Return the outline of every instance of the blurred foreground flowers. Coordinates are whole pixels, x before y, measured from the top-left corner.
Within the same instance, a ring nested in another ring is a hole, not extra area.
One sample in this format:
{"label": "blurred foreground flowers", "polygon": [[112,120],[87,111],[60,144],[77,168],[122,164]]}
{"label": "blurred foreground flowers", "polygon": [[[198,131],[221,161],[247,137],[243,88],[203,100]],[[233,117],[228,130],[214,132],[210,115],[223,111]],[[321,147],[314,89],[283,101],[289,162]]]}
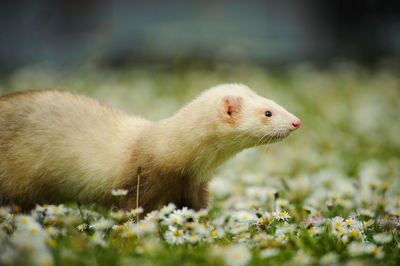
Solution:
{"label": "blurred foreground flowers", "polygon": [[[308,187],[294,186],[288,191],[283,185],[267,186],[264,181],[254,186],[246,186],[240,178],[233,184],[228,178],[224,181],[230,188],[222,198],[215,196],[210,209],[195,211],[186,208],[177,209],[172,203],[148,214],[138,223],[131,211],[113,210],[113,211],[82,209],[82,214],[76,206],[52,205],[38,206],[29,214],[15,213],[10,207],[1,207],[0,212],[0,256],[1,264],[11,265],[24,263],[38,265],[52,265],[56,262],[69,261],[81,261],[83,253],[90,260],[90,253],[111,249],[114,255],[120,252],[126,256],[155,257],[160,253],[177,248],[190,250],[202,249],[203,260],[212,263],[224,262],[228,265],[241,265],[274,259],[278,262],[289,261],[299,264],[310,264],[320,262],[324,264],[330,264],[352,259],[392,263],[399,260],[400,256],[400,201],[399,197],[390,194],[390,188],[386,188],[385,183],[361,174],[358,179],[337,176],[335,172],[322,170],[313,176],[295,178],[287,183],[308,182]],[[212,190],[219,190],[218,186],[211,185]],[[218,176],[213,182],[222,182]],[[336,187],[346,187],[345,192]],[[214,191],[214,195],[218,195],[218,191]]]}

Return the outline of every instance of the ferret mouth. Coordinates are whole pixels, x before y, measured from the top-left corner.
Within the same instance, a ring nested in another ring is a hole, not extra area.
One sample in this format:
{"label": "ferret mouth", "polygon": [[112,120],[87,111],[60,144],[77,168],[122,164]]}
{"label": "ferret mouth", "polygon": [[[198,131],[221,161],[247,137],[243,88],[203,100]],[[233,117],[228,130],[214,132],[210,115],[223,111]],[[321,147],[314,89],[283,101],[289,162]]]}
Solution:
{"label": "ferret mouth", "polygon": [[280,141],[286,138],[290,135],[291,132],[289,131],[283,131],[281,132],[277,132],[272,135],[267,135],[262,137],[260,143],[260,144],[264,144],[273,143]]}

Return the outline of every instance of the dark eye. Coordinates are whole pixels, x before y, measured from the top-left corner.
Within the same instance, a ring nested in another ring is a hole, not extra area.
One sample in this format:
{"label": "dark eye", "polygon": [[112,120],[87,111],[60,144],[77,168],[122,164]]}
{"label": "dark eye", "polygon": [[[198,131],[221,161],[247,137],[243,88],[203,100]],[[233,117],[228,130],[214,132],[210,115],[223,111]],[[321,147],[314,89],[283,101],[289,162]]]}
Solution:
{"label": "dark eye", "polygon": [[265,111],[265,113],[264,113],[266,117],[271,117],[272,115],[273,114],[269,111]]}

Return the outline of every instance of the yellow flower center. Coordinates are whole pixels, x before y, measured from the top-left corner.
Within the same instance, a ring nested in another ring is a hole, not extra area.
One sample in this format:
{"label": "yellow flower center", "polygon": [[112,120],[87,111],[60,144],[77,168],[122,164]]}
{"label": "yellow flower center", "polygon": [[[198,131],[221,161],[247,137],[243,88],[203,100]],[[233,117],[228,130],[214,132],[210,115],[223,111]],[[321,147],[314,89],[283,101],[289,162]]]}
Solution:
{"label": "yellow flower center", "polygon": [[55,211],[59,211],[60,209],[59,205],[58,207],[57,205],[54,209]]}
{"label": "yellow flower center", "polygon": [[350,220],[348,220],[344,222],[348,225],[349,225],[353,222]]}
{"label": "yellow flower center", "polygon": [[236,261],[240,260],[241,258],[241,254],[237,253],[234,253],[232,256],[232,258]]}
{"label": "yellow flower center", "polygon": [[248,216],[247,215],[243,215],[242,218],[243,220],[247,220]]}
{"label": "yellow flower center", "polygon": [[339,230],[338,233],[338,235],[340,235],[344,234],[344,231],[343,230]]}
{"label": "yellow flower center", "polygon": [[308,231],[310,235],[314,234],[315,230],[312,228]]}
{"label": "yellow flower center", "polygon": [[26,224],[27,223],[27,219],[24,215],[22,218],[21,216],[21,223]]}
{"label": "yellow flower center", "polygon": [[211,234],[212,237],[214,237],[218,234],[214,231],[212,231]]}
{"label": "yellow flower center", "polygon": [[34,234],[37,233],[37,228],[33,227],[29,230]]}
{"label": "yellow flower center", "polygon": [[178,230],[174,230],[173,233],[174,236],[179,236],[180,234]]}
{"label": "yellow flower center", "polygon": [[172,218],[173,222],[178,222],[180,220],[177,218],[173,218],[173,220]]}
{"label": "yellow flower center", "polygon": [[285,216],[285,213],[281,212],[279,212],[278,216],[283,217]]}
{"label": "yellow flower center", "polygon": [[120,231],[122,230],[122,226],[121,225],[117,225],[115,228],[115,230]]}
{"label": "yellow flower center", "polygon": [[335,226],[336,224],[336,228],[340,228],[341,226],[340,222],[336,222]]}
{"label": "yellow flower center", "polygon": [[281,237],[281,240],[285,240],[286,238],[285,234],[284,236],[283,234]]}
{"label": "yellow flower center", "polygon": [[55,247],[57,245],[57,241],[54,239],[50,239],[49,241],[49,245],[53,247]]}
{"label": "yellow flower center", "polygon": [[358,234],[358,233],[354,228],[351,232],[352,237],[353,236],[357,236]]}
{"label": "yellow flower center", "polygon": [[398,210],[397,212],[396,210],[395,215],[395,216],[399,216],[400,215]]}
{"label": "yellow flower center", "polygon": [[377,254],[379,250],[378,247],[376,247],[371,251],[372,253],[372,254],[376,255]]}

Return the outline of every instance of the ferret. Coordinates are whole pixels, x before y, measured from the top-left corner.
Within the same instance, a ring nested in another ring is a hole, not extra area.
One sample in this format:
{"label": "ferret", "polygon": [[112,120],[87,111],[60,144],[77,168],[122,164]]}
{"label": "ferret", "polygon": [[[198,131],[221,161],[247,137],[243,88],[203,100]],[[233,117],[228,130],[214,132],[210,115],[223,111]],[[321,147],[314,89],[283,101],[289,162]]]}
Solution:
{"label": "ferret", "polygon": [[[83,204],[96,204],[106,207],[116,206],[125,209],[136,208],[136,192],[139,191],[139,205],[147,213],[171,202],[178,207],[184,206],[197,210],[207,207],[208,199],[207,186],[212,172],[215,168],[240,151],[255,146],[271,143],[285,138],[300,126],[300,120],[273,101],[259,96],[245,85],[237,84],[225,84],[208,89],[195,99],[187,104],[171,117],[155,122],[127,114],[88,97],[70,92],[54,90],[40,90],[23,92],[0,96],[0,204],[16,204],[24,208],[31,208],[38,204],[57,204],[71,202],[77,202]],[[110,193],[114,189],[126,189],[129,193],[122,199],[118,199]],[[137,190],[139,166],[141,170],[138,190]]]}

